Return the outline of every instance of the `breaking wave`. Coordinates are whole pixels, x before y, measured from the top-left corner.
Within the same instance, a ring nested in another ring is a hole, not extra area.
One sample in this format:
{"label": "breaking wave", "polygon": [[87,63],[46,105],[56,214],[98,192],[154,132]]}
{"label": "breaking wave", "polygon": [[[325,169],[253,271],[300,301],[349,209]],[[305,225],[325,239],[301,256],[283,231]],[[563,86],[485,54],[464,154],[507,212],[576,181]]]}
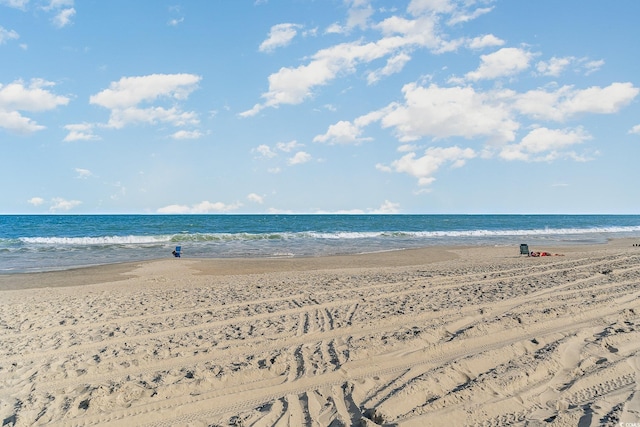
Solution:
{"label": "breaking wave", "polygon": [[640,226],[629,226],[627,227],[566,228],[554,229],[549,228],[539,229],[489,230],[403,231],[355,232],[316,232],[312,231],[300,232],[265,233],[190,233],[167,235],[144,236],[132,235],[123,236],[71,237],[25,237],[17,239],[24,244],[48,246],[64,246],[68,245],[79,246],[138,245],[179,243],[194,242],[194,243],[248,241],[310,240],[326,240],[383,239],[387,238],[396,239],[466,238],[481,238],[519,236],[550,236],[621,233],[629,233],[640,232]]}

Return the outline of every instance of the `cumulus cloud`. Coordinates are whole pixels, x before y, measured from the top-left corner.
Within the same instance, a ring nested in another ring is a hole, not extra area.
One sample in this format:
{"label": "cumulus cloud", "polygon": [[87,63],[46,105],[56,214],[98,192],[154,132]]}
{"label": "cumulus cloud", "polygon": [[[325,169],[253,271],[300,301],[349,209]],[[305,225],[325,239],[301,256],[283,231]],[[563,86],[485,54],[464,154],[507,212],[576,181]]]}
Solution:
{"label": "cumulus cloud", "polygon": [[403,52],[399,53],[399,54],[392,57],[387,60],[387,64],[381,69],[370,72],[367,76],[367,80],[370,85],[378,81],[382,78],[393,74],[398,73],[402,70],[405,64],[411,60],[411,56]]}
{"label": "cumulus cloud", "polygon": [[310,154],[303,151],[299,151],[292,157],[288,159],[288,164],[291,165],[296,165],[306,163],[312,160],[312,156]]}
{"label": "cumulus cloud", "polygon": [[492,34],[486,34],[488,35],[480,36],[476,37],[467,41],[467,46],[471,49],[477,50],[482,49],[489,47],[493,47],[500,46],[504,45],[504,40],[500,39]]}
{"label": "cumulus cloud", "polygon": [[[277,142],[273,148],[265,144],[262,144],[257,147],[252,149],[252,152],[259,154],[259,156],[265,159],[271,159],[277,157],[281,153],[290,153],[305,146],[294,140],[287,142]],[[297,151],[295,154],[287,159],[287,165],[292,166],[302,164],[310,161],[312,158],[311,154],[303,151]],[[278,173],[282,170],[278,167],[268,169],[269,173]]]}
{"label": "cumulus cloud", "polygon": [[339,44],[320,50],[311,56],[309,63],[294,67],[283,67],[268,77],[269,90],[261,95],[264,102],[256,104],[252,108],[241,113],[240,117],[250,117],[269,107],[277,107],[283,104],[300,104],[313,95],[315,89],[328,84],[338,77],[354,73],[360,65],[367,64],[385,57],[389,57],[386,66],[379,70],[368,74],[370,82],[375,82],[381,77],[398,72],[410,59],[410,51],[420,48],[428,48],[437,53],[455,49],[459,43],[448,41],[441,37],[437,25],[439,17],[424,12],[434,10],[440,13],[452,10],[453,6],[446,2],[441,5],[431,2],[413,2],[411,7],[416,15],[415,19],[408,19],[397,16],[392,16],[372,26],[383,33],[383,37],[376,41],[368,42],[359,41]]}
{"label": "cumulus cloud", "polygon": [[73,6],[74,6],[74,0],[51,0],[41,7],[44,10],[53,13],[54,15],[51,19],[51,21],[55,27],[60,28],[65,27],[70,24],[73,17],[76,13],[76,11]]}
{"label": "cumulus cloud", "polygon": [[505,146],[500,153],[500,157],[509,160],[536,161],[549,161],[554,160],[560,157],[575,157],[574,152],[567,152],[566,148],[581,143],[586,140],[591,139],[591,135],[581,128],[571,129],[552,129],[542,127],[531,130],[518,144],[513,144]]}
{"label": "cumulus cloud", "polygon": [[197,130],[187,131],[189,130],[180,130],[171,135],[172,138],[177,140],[190,139],[198,139],[202,137],[203,133]]}
{"label": "cumulus cloud", "polygon": [[0,0],[0,5],[4,5],[10,7],[19,9],[24,10],[29,2],[29,0]]}
{"label": "cumulus cloud", "polygon": [[409,142],[428,136],[439,138],[458,136],[467,138],[484,137],[497,142],[513,141],[519,125],[513,118],[509,107],[503,103],[495,93],[485,93],[477,92],[471,87],[451,87],[445,88],[432,84],[426,87],[411,83],[403,87],[405,102],[391,105],[382,118],[381,123],[384,128],[393,127],[401,142]]}
{"label": "cumulus cloud", "polygon": [[492,11],[494,9],[491,7],[484,8],[479,8],[472,10],[458,10],[454,12],[452,16],[447,22],[448,25],[454,25],[471,21],[483,15]]}
{"label": "cumulus cloud", "polygon": [[1,26],[0,27],[0,45],[6,43],[8,40],[17,39],[19,38],[19,34],[16,31],[12,30],[8,30]]}
{"label": "cumulus cloud", "polygon": [[254,203],[263,204],[264,202],[264,197],[259,195],[255,193],[250,193],[247,197],[248,200]]}
{"label": "cumulus cloud", "polygon": [[298,30],[303,27],[297,24],[289,23],[281,23],[283,24],[278,24],[271,27],[268,38],[262,42],[259,48],[259,51],[264,52],[271,52],[280,47],[288,46],[297,34]]}
{"label": "cumulus cloud", "polygon": [[276,144],[276,148],[281,151],[286,152],[290,152],[297,148],[304,146],[304,145],[299,143],[295,140],[293,140],[289,142],[279,142]]}
{"label": "cumulus cloud", "polygon": [[72,19],[76,12],[74,8],[69,8],[59,11],[52,19],[53,24],[58,28],[62,28],[70,24]]}
{"label": "cumulus cloud", "polygon": [[353,122],[345,121],[340,121],[330,126],[325,134],[314,137],[313,141],[317,142],[333,144],[348,144],[353,143],[358,144],[362,142],[371,140],[372,138],[362,136],[363,130],[368,125],[381,119],[386,113],[385,109],[371,112],[357,118]]}
{"label": "cumulus cloud", "polygon": [[21,112],[40,112],[54,109],[59,106],[68,104],[70,98],[52,93],[49,88],[53,87],[54,83],[39,79],[32,79],[29,84],[25,84],[21,79],[5,85],[0,84],[0,127],[19,134],[27,134],[46,128],[29,118],[22,115]]}
{"label": "cumulus cloud", "polygon": [[152,74],[152,75],[132,77],[123,77],[119,81],[111,83],[109,88],[102,91],[97,94],[90,97],[90,103],[110,109],[122,109],[132,107],[144,102],[153,101],[161,97],[165,97],[172,98],[176,100],[185,100],[196,88],[202,77],[191,74]]}
{"label": "cumulus cloud", "polygon": [[392,202],[388,200],[385,200],[382,205],[378,208],[371,211],[371,213],[380,214],[392,214],[397,213],[401,210],[399,210],[400,205],[397,203]]}
{"label": "cumulus cloud", "polygon": [[269,146],[265,144],[262,144],[257,147],[253,149],[252,148],[252,152],[255,152],[266,158],[272,158],[276,156],[277,155]]}
{"label": "cumulus cloud", "polygon": [[429,186],[435,179],[434,175],[443,165],[448,163],[453,167],[460,167],[464,165],[467,160],[476,157],[476,153],[471,148],[460,148],[455,146],[446,148],[440,147],[431,147],[427,149],[422,157],[417,157],[415,152],[408,153],[399,159],[392,162],[390,166],[380,165],[375,166],[380,170],[386,172],[392,172],[405,173],[418,179],[419,186]]}
{"label": "cumulus cloud", "polygon": [[563,86],[554,91],[548,91],[541,89],[532,90],[521,94],[513,94],[514,107],[519,113],[524,114],[536,119],[563,121],[576,115],[588,113],[597,114],[610,114],[615,113],[635,99],[640,90],[629,82],[615,82],[606,87],[595,86],[585,89],[576,89],[572,86]]}
{"label": "cumulus cloud", "polygon": [[552,57],[549,61],[541,61],[537,63],[536,67],[537,71],[543,75],[558,77],[576,58],[570,57],[564,57],[560,58],[556,57]]}
{"label": "cumulus cloud", "polygon": [[38,197],[34,197],[30,199],[26,202],[34,206],[39,206],[43,204],[45,202],[43,198]]}
{"label": "cumulus cloud", "polygon": [[93,133],[94,125],[89,123],[83,123],[81,124],[73,124],[65,125],[64,128],[69,132],[64,139],[64,141],[69,142],[81,140],[96,140],[100,138]]}
{"label": "cumulus cloud", "polygon": [[599,70],[604,64],[606,62],[603,60],[585,60],[587,61],[582,61],[581,65],[585,70],[585,75],[588,75]]}
{"label": "cumulus cloud", "polygon": [[81,168],[76,168],[75,171],[77,174],[77,178],[80,179],[85,179],[90,177],[94,175],[92,173],[90,170]]}
{"label": "cumulus cloud", "polygon": [[[404,100],[373,111],[352,121],[342,120],[330,126],[326,133],[315,137],[314,142],[353,144],[371,139],[364,134],[364,128],[375,121],[383,128],[391,128],[402,144],[398,150],[407,154],[389,165],[377,164],[380,171],[406,173],[417,178],[421,186],[430,185],[441,165],[449,162],[452,166],[461,166],[466,159],[479,155],[473,149],[443,148],[429,148],[422,158],[415,153],[416,147],[407,143],[429,138],[433,141],[459,137],[471,140],[482,139],[484,145],[483,158],[491,158],[496,152],[502,159],[528,161],[550,161],[560,158],[570,158],[577,161],[589,160],[573,151],[573,147],[592,138],[581,126],[574,129],[553,129],[537,124],[519,142],[515,144],[523,119],[562,122],[582,114],[610,114],[618,112],[636,98],[640,90],[632,84],[616,82],[604,87],[595,86],[583,89],[565,86],[554,89],[537,89],[521,93],[508,89],[499,89],[481,92],[469,85],[465,86],[441,87],[435,84],[425,86],[412,82],[403,87]],[[640,124],[629,132],[640,134]]]}
{"label": "cumulus cloud", "polygon": [[82,202],[77,200],[68,200],[58,197],[52,199],[50,208],[48,209],[52,212],[68,211],[82,204]]}
{"label": "cumulus cloud", "polygon": [[26,85],[22,80],[18,80],[6,85],[0,85],[0,108],[8,110],[37,111],[44,111],[53,109],[60,105],[65,105],[69,103],[69,98],[51,93],[47,88],[55,86],[55,83],[40,79],[33,79]]}
{"label": "cumulus cloud", "polygon": [[190,206],[186,205],[169,205],[158,209],[156,212],[166,214],[200,214],[211,213],[230,212],[236,210],[242,206],[242,203],[238,202],[230,204],[226,204],[221,202],[215,202],[204,201]]}
{"label": "cumulus cloud", "polygon": [[[91,96],[89,100],[90,104],[101,106],[110,110],[110,117],[105,127],[119,129],[131,124],[147,124],[166,123],[176,127],[181,127],[199,124],[198,113],[191,111],[184,111],[174,102],[186,100],[196,88],[202,77],[192,74],[152,74],[147,76],[124,77],[117,81],[110,84],[109,88]],[[202,136],[199,131],[180,130],[171,135],[175,139],[196,138]],[[174,103],[171,107],[167,107],[147,104],[162,102],[164,99]]]}
{"label": "cumulus cloud", "polygon": [[530,62],[533,57],[533,54],[525,50],[518,48],[503,48],[493,53],[485,55],[481,55],[481,65],[474,71],[468,73],[464,76],[468,80],[474,81],[488,79],[493,79],[517,74],[529,68]]}
{"label": "cumulus cloud", "polygon": [[449,13],[454,11],[455,7],[453,3],[449,0],[411,0],[408,6],[407,11],[414,15],[421,15],[427,13]]}
{"label": "cumulus cloud", "polygon": [[39,125],[34,121],[27,117],[22,116],[18,111],[4,111],[0,110],[0,127],[8,130],[17,134],[29,134],[46,128],[45,126]]}
{"label": "cumulus cloud", "polygon": [[158,122],[162,122],[170,124],[177,127],[182,126],[199,124],[199,119],[197,113],[181,111],[178,107],[165,108],[163,107],[154,107],[144,108],[128,107],[130,108],[116,109],[112,110],[107,126],[116,129],[120,129],[128,125],[139,124],[154,124]]}
{"label": "cumulus cloud", "polygon": [[630,134],[639,134],[640,136],[640,124],[632,127],[629,131]]}
{"label": "cumulus cloud", "polygon": [[370,4],[370,0],[348,0],[344,1],[349,5],[346,22],[343,25],[337,22],[330,25],[325,31],[328,34],[344,34],[348,33],[355,28],[365,29],[369,27],[370,19],[374,12],[374,10]]}

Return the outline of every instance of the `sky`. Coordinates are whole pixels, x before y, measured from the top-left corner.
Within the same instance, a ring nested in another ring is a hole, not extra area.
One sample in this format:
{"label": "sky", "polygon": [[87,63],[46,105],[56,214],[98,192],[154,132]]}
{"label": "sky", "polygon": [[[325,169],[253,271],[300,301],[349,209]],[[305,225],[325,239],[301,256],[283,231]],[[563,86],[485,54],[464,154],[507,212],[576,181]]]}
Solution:
{"label": "sky", "polygon": [[0,0],[0,214],[248,213],[463,213],[589,213],[640,214],[640,167],[640,54],[639,0],[535,0],[183,0]]}

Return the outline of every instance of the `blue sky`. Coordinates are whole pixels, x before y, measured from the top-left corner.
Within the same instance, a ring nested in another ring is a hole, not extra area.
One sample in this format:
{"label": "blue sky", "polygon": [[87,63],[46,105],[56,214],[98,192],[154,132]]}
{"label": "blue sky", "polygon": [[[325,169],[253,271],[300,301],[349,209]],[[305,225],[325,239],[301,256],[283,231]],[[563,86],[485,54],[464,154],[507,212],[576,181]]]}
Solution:
{"label": "blue sky", "polygon": [[562,0],[511,1],[503,0],[234,0],[202,1],[0,0],[0,213],[640,213],[640,196],[636,179],[640,174],[640,57],[638,53],[640,1]]}

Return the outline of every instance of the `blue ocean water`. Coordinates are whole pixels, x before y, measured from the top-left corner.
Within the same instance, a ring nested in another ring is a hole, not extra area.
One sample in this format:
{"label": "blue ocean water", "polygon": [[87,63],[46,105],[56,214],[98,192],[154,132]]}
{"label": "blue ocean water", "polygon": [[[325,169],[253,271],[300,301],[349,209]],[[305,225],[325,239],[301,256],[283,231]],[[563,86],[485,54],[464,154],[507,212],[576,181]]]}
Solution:
{"label": "blue ocean water", "polygon": [[603,243],[609,238],[640,237],[640,215],[0,215],[0,273],[56,270],[74,267],[170,257],[175,246],[182,245],[183,257],[197,258],[258,257],[292,257],[374,252],[438,245],[512,245],[516,248],[521,242],[537,246],[588,243]]}

